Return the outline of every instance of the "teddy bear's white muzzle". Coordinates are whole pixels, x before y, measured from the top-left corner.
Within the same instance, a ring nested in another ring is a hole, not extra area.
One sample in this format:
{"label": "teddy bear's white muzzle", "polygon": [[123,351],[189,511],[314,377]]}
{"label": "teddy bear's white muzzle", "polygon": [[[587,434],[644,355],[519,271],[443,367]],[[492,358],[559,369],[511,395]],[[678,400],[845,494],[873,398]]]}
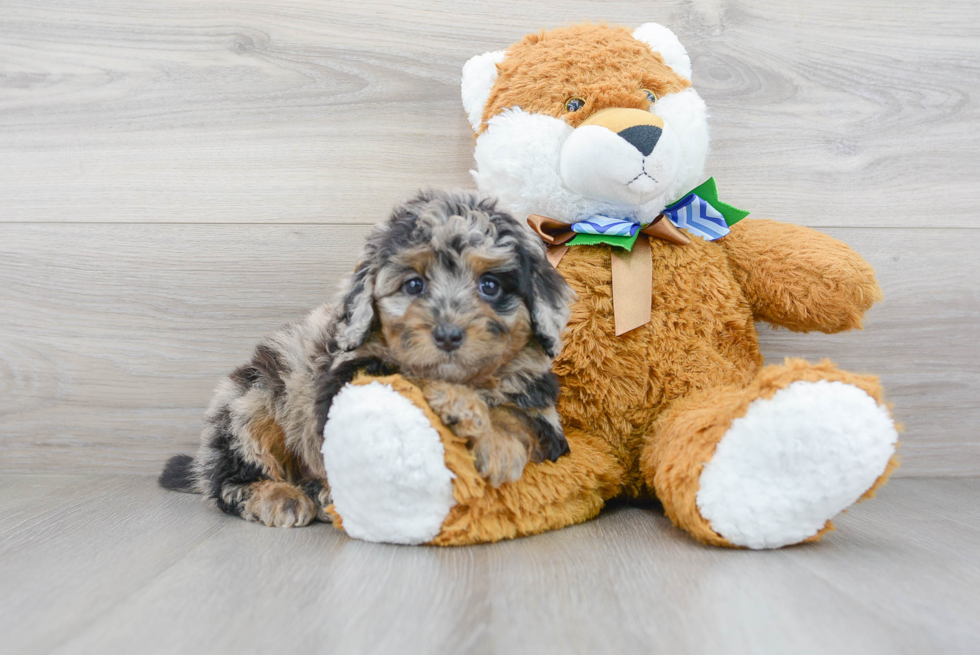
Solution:
{"label": "teddy bear's white muzzle", "polygon": [[590,199],[629,206],[643,205],[666,193],[680,165],[681,156],[679,139],[668,123],[661,129],[648,126],[638,126],[617,132],[598,125],[583,125],[572,131],[562,146],[560,160],[560,173],[562,181],[568,189]]}

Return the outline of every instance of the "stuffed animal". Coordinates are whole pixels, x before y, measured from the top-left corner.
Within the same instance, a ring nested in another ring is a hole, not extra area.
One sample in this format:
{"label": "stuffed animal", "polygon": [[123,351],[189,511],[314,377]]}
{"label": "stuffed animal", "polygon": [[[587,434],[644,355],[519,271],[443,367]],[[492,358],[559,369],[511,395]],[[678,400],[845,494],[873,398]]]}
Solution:
{"label": "stuffed animal", "polygon": [[562,383],[559,410],[571,452],[555,461],[528,465],[521,479],[494,489],[477,474],[465,443],[438,421],[417,389],[400,377],[361,378],[338,394],[325,429],[323,452],[333,496],[334,523],[356,538],[397,543],[452,545],[494,541],[563,527],[593,518],[611,497],[656,497],[673,523],[707,545],[773,548],[817,539],[832,528],[831,518],[852,504],[873,495],[896,466],[897,431],[876,378],[796,359],[764,367],[755,320],[794,330],[833,333],[860,327],[864,312],[882,296],[871,266],[845,244],[805,227],[751,218],[718,198],[719,187],[703,175],[709,140],[706,106],[692,85],[689,54],[669,29],[651,23],[632,30],[604,25],[578,25],[530,35],[504,50],[473,57],[463,68],[462,100],[476,137],[476,182],[534,230],[549,245],[549,258],[578,294],[555,369]]}

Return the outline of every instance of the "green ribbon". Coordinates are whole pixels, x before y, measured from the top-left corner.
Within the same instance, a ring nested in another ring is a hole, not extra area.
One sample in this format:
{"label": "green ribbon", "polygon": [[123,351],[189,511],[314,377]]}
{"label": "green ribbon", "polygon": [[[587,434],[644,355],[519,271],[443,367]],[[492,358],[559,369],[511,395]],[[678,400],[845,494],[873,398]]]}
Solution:
{"label": "green ribbon", "polygon": [[712,177],[694,189],[681,196],[681,200],[685,198],[689,195],[694,194],[700,197],[704,200],[722,215],[729,227],[749,215],[750,212],[743,210],[721,201],[718,198],[718,192],[714,178]]}
{"label": "green ribbon", "polygon": [[566,244],[570,246],[575,245],[595,245],[604,244],[625,249],[630,252],[640,233],[638,230],[632,237],[608,235],[582,234],[578,234]]}

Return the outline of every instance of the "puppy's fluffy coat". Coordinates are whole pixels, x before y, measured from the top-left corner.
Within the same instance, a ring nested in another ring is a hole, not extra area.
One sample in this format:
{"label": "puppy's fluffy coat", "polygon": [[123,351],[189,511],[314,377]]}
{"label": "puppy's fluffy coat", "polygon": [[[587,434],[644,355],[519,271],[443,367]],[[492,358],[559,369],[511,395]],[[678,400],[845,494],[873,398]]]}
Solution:
{"label": "puppy's fluffy coat", "polygon": [[288,325],[258,345],[250,362],[236,369],[219,385],[207,413],[200,449],[195,457],[180,455],[169,460],[159,484],[171,489],[206,494],[226,513],[273,526],[301,526],[317,518],[326,521],[330,492],[320,452],[324,425],[335,394],[361,371],[377,375],[400,373],[419,385],[436,414],[460,436],[469,439],[479,471],[495,486],[519,478],[527,461],[554,460],[569,450],[555,408],[559,387],[550,365],[560,349],[560,335],[569,317],[570,288],[547,261],[542,244],[493,202],[470,193],[424,192],[394,210],[388,221],[374,229],[336,307],[320,306],[299,323]]}

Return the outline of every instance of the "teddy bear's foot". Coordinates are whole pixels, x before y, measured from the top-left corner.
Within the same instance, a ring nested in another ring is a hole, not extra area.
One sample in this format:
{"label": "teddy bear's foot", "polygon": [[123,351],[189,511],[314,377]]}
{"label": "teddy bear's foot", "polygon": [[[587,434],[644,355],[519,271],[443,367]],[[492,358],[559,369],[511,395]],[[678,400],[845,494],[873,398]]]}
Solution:
{"label": "teddy bear's foot", "polygon": [[439,434],[424,411],[390,385],[375,381],[368,384],[346,386],[335,398],[324,432],[323,454],[333,501],[331,511],[349,535],[367,541],[407,544],[427,543],[436,537],[455,502],[453,494],[453,474],[445,465],[445,451]]}
{"label": "teddy bear's foot", "polygon": [[461,545],[492,542],[541,532],[582,522],[596,515],[607,499],[619,494],[624,473],[622,466],[604,442],[578,430],[565,431],[572,451],[556,460],[528,465],[519,479],[495,487],[480,475],[465,440],[447,428],[426,401],[420,389],[398,375],[379,378],[360,377],[335,397],[324,432],[323,456],[334,504],[327,508],[335,527],[346,530],[351,536],[371,541],[405,544]]}
{"label": "teddy bear's foot", "polygon": [[884,472],[894,452],[898,434],[887,410],[860,388],[843,382],[822,380],[817,382],[797,381],[776,392],[772,397],[753,400],[744,416],[734,420],[701,473],[697,506],[714,531],[736,545],[752,548],[774,548],[803,541],[817,534],[829,520],[863,496]]}
{"label": "teddy bear's foot", "polygon": [[743,389],[729,387],[714,389],[679,404],[664,425],[657,454],[657,491],[673,521],[707,543],[760,549],[775,548],[814,539],[830,526],[829,519],[881,486],[896,464],[897,429],[885,405],[876,380],[840,371],[828,363],[813,366],[796,359],[783,366],[766,367],[754,383]]}

